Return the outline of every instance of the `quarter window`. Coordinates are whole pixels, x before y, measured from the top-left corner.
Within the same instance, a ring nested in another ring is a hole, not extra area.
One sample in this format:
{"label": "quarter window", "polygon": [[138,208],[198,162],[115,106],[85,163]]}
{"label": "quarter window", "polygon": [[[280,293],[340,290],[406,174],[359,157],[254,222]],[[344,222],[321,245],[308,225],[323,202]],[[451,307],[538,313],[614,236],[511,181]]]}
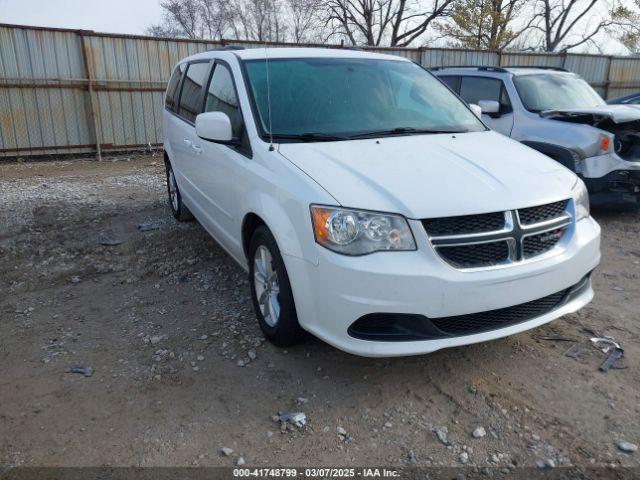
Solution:
{"label": "quarter window", "polygon": [[243,130],[243,122],[233,81],[230,71],[225,65],[216,64],[207,93],[205,108],[205,112],[223,112],[228,116],[231,122],[233,137],[240,138]]}
{"label": "quarter window", "polygon": [[168,110],[176,112],[177,108],[179,87],[181,78],[186,68],[186,64],[182,63],[175,68],[171,77],[168,83],[165,100],[165,105]]}
{"label": "quarter window", "polygon": [[209,63],[191,63],[188,68],[183,83],[178,114],[185,119],[194,124],[195,118],[201,111],[201,98],[202,87],[205,82],[207,72],[209,68]]}
{"label": "quarter window", "polygon": [[480,77],[462,77],[460,85],[460,96],[468,103],[478,104],[479,100],[493,100],[499,102],[501,107],[501,113],[506,113],[512,110],[509,98],[502,81],[497,79]]}

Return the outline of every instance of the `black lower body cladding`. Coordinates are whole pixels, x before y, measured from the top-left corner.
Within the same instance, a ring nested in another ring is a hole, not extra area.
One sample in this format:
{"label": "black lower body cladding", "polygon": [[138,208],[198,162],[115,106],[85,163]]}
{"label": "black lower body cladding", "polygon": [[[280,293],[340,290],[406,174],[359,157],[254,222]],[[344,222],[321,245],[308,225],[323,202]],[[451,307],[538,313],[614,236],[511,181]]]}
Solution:
{"label": "black lower body cladding", "polygon": [[573,286],[545,297],[521,304],[489,311],[457,316],[434,318],[429,318],[420,314],[410,314],[376,313],[363,316],[350,325],[348,332],[351,337],[363,340],[396,342],[407,341],[432,340],[476,334],[503,328],[530,320],[548,313],[564,305],[589,288],[591,272]]}

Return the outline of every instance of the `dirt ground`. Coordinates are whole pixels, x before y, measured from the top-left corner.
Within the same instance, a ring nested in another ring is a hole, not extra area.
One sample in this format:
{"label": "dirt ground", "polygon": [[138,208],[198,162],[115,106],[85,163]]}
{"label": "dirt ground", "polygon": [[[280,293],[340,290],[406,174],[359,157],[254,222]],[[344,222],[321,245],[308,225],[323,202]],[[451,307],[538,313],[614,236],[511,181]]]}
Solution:
{"label": "dirt ground", "polygon": [[[197,223],[178,224],[166,205],[162,159],[157,156],[110,159],[102,162],[78,160],[0,165],[0,466],[118,466],[235,465],[241,456],[248,466],[296,465],[301,466],[473,466],[498,468],[609,465],[640,466],[640,452],[623,453],[617,444],[622,440],[640,445],[640,226],[640,212],[594,212],[603,230],[603,262],[594,275],[596,298],[588,308],[540,328],[505,339],[416,357],[392,359],[366,359],[343,353],[316,339],[284,351],[264,341],[252,311],[246,275]],[[618,369],[603,373],[597,369],[606,356],[588,342],[594,333],[615,337],[626,351]],[[307,426],[283,431],[272,417],[279,412],[305,412]],[[68,372],[74,364],[93,368],[92,377]],[[147,222],[158,228],[143,232],[136,227]],[[471,432],[482,426],[487,435],[475,438]],[[433,431],[447,432],[447,446]],[[224,447],[234,450],[229,456],[219,452]]]}

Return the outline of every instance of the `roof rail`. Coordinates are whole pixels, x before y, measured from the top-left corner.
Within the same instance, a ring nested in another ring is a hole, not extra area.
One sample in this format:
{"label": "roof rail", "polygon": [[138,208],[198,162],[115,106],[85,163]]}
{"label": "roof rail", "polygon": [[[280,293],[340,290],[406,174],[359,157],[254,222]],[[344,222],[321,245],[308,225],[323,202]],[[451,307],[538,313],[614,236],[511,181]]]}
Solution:
{"label": "roof rail", "polygon": [[491,71],[504,73],[508,72],[502,67],[494,66],[488,66],[466,65],[451,65],[449,66],[445,66],[429,67],[429,70],[433,70],[456,69],[476,69],[480,71]]}
{"label": "roof rail", "polygon": [[225,45],[211,49],[205,50],[208,52],[215,51],[234,50],[244,50],[245,48],[246,47],[235,45]]}
{"label": "roof rail", "polygon": [[526,65],[514,65],[512,66],[504,66],[504,68],[517,69],[523,68],[524,69],[528,68],[531,69],[537,69],[550,70],[568,72],[570,71],[566,69],[561,67],[549,66]]}

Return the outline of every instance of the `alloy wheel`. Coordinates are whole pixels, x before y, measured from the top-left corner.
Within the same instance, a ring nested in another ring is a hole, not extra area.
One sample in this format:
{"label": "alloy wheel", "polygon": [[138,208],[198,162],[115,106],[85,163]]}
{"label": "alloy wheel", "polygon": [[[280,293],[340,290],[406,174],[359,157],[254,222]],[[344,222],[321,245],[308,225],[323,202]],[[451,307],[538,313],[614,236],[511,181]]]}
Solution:
{"label": "alloy wheel", "polygon": [[277,272],[273,266],[273,259],[271,254],[267,247],[260,245],[256,250],[254,257],[254,285],[256,296],[260,310],[265,322],[271,327],[274,327],[278,322],[280,314],[280,305],[278,296],[280,291]]}

